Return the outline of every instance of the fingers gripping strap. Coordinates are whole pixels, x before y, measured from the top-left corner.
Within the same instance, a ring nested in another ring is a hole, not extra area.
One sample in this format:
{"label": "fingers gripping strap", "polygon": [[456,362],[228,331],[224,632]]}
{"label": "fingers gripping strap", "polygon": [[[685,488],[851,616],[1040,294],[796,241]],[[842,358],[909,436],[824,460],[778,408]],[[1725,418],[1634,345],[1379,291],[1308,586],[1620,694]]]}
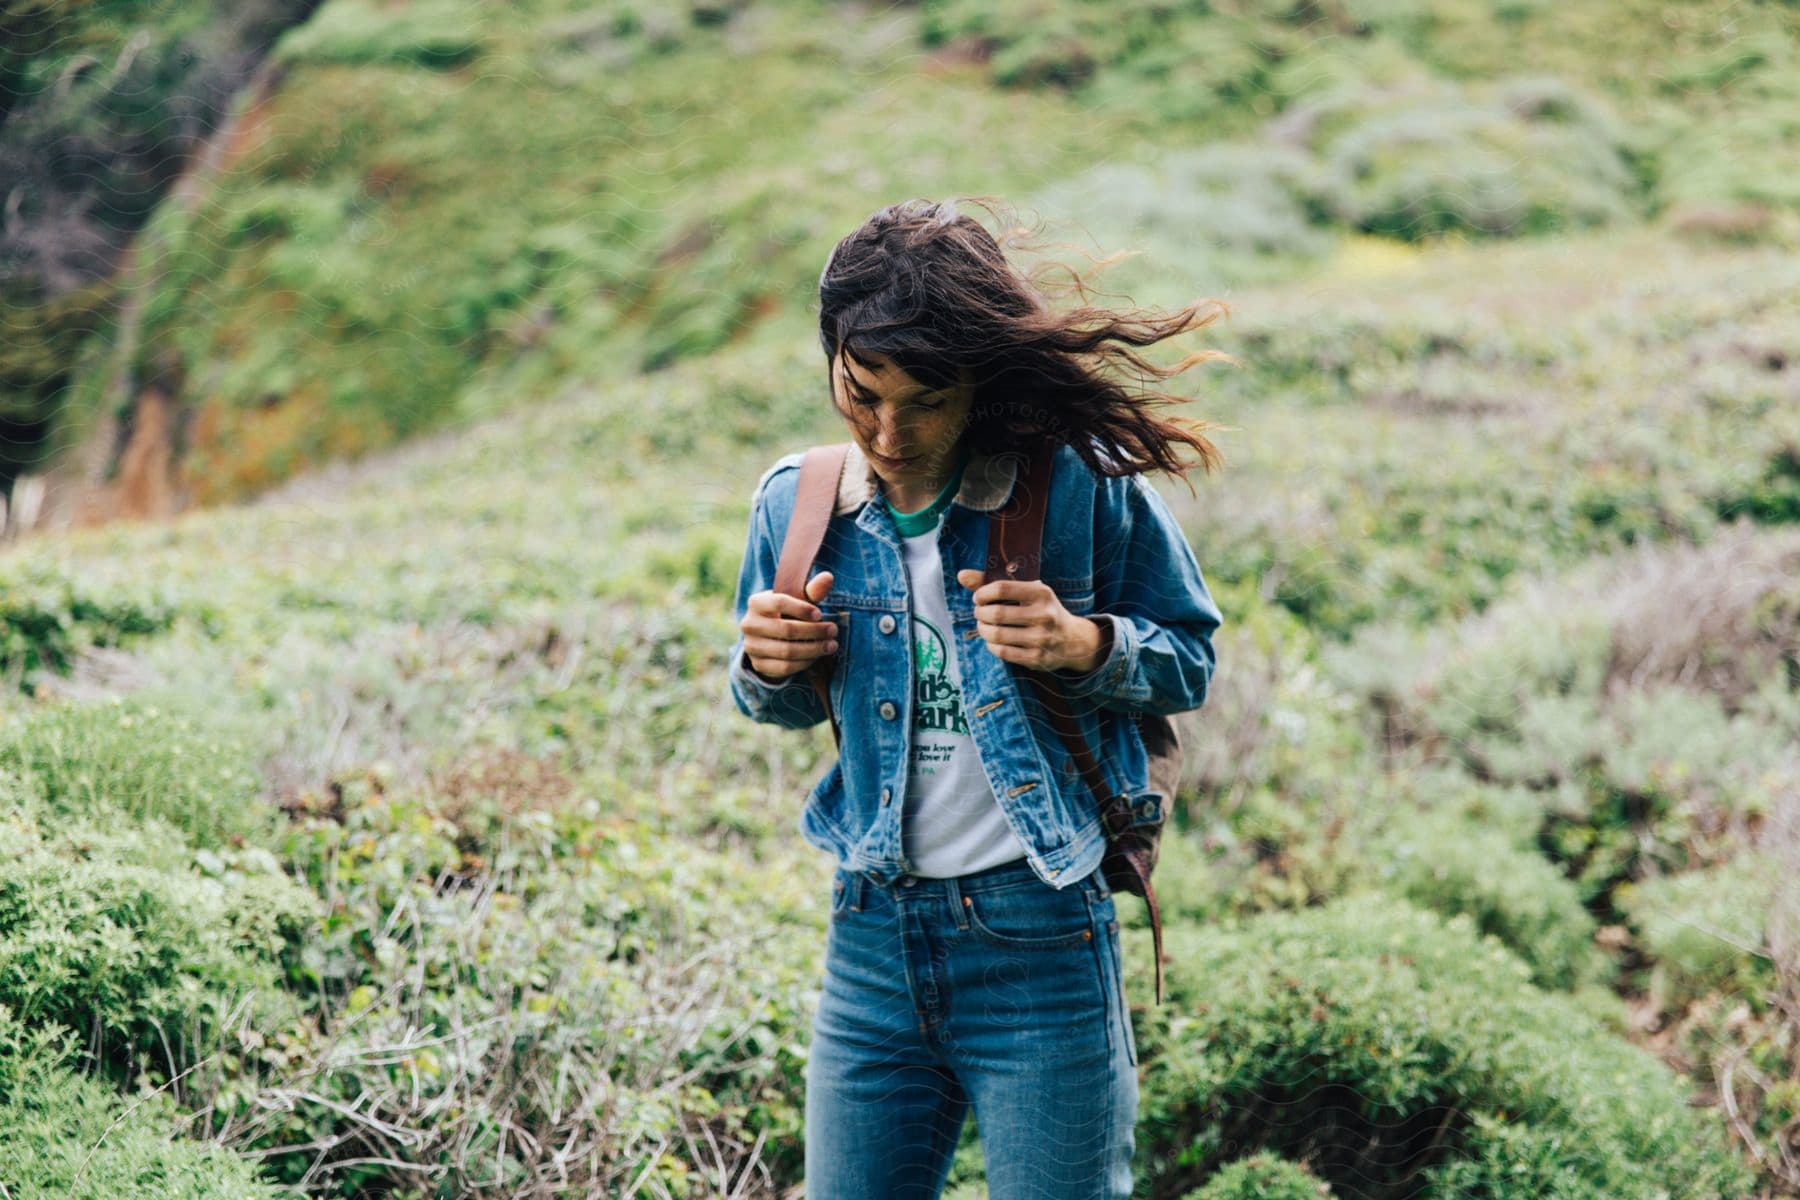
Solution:
{"label": "fingers gripping strap", "polygon": [[[820,549],[833,511],[840,477],[848,454],[849,442],[809,447],[802,458],[794,503],[778,561],[773,586],[774,591],[805,600],[805,583]],[[806,671],[830,719],[834,741],[841,746],[839,719],[831,707],[829,689],[833,655],[822,655]]]}
{"label": "fingers gripping strap", "polygon": [[[987,579],[1006,578],[1030,581],[1040,579],[1043,532],[1055,446],[1047,444],[1035,452],[1007,504],[992,516],[987,563]],[[1129,813],[1120,814],[1109,802],[1103,774],[1061,690],[1045,672],[1027,669],[1025,673],[1048,712],[1054,725],[1093,793],[1101,812],[1108,817],[1109,832],[1117,832],[1116,823],[1129,820]]]}

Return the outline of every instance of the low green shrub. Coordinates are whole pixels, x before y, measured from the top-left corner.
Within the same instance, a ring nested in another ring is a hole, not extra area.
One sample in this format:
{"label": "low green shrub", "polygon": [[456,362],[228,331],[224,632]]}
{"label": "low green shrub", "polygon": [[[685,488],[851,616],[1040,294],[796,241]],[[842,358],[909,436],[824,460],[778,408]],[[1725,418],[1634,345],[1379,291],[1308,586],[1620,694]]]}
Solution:
{"label": "low green shrub", "polygon": [[440,0],[396,10],[353,1],[334,5],[288,33],[278,42],[274,53],[281,61],[326,64],[396,63],[440,69],[459,67],[481,54],[488,35],[480,8],[460,0]]}
{"label": "low green shrub", "polygon": [[682,837],[658,837],[590,800],[568,795],[556,807],[503,810],[460,793],[412,795],[352,781],[327,817],[301,817],[284,840],[282,853],[325,899],[326,914],[296,962],[295,977],[313,1011],[268,1043],[269,1086],[220,1100],[218,1137],[266,1155],[272,1177],[344,1197],[420,1189],[456,1196],[482,1185],[518,1194],[555,1187],[601,1192],[644,1178],[675,1194],[717,1162],[689,1158],[682,1137],[731,1145],[735,1177],[751,1156],[778,1178],[798,1176],[806,1020],[822,938],[797,938],[769,907],[783,889]]}
{"label": "low green shrub", "polygon": [[89,1060],[123,1084],[135,1077],[164,1082],[203,1058],[230,1026],[273,1025],[292,1016],[294,1003],[281,991],[282,959],[301,939],[314,914],[314,899],[287,879],[269,852],[255,849],[193,850],[169,826],[156,822],[107,829],[85,820],[62,825],[59,813],[38,813],[29,805],[0,814],[0,940],[0,1001],[29,1024],[52,1023],[81,1033]]}
{"label": "low green shrub", "polygon": [[126,824],[160,822],[180,831],[184,842],[215,848],[244,837],[265,836],[273,830],[275,811],[259,799],[260,785],[253,745],[209,716],[205,721],[165,700],[136,695],[89,703],[46,702],[0,728],[0,773],[20,776],[57,818],[118,828]]}
{"label": "low green shrub", "polygon": [[10,677],[23,692],[36,693],[36,677],[45,671],[67,676],[80,650],[92,646],[122,646],[135,638],[162,632],[172,625],[178,609],[153,586],[127,586],[110,590],[86,584],[79,587],[56,567],[27,558],[0,569],[0,676]]}
{"label": "low green shrub", "polygon": [[1258,1153],[1223,1166],[1205,1185],[1186,1194],[1181,1200],[1329,1200],[1334,1194],[1330,1186],[1299,1165],[1272,1154]]}
{"label": "low green shrub", "polygon": [[1331,214],[1355,228],[1407,240],[1423,240],[1452,231],[1479,236],[1517,237],[1639,219],[1649,212],[1655,162],[1600,96],[1565,79],[1546,75],[1517,77],[1469,87],[1436,79],[1401,88],[1342,83],[1302,102],[1303,121],[1286,122],[1341,180]]}
{"label": "low green shrub", "polygon": [[1470,1197],[1571,1200],[1599,1195],[1717,1200],[1748,1195],[1753,1179],[1711,1116],[1690,1110],[1683,1082],[1649,1054],[1608,1033],[1570,998],[1533,987],[1528,966],[1496,941],[1478,935],[1469,916],[1441,917],[1371,890],[1300,912],[1168,931],[1167,1003],[1144,1018],[1145,1076],[1141,1115],[1145,1169],[1166,1180],[1171,1192],[1198,1185],[1223,1162],[1257,1146],[1309,1164],[1335,1187],[1369,1197]]}
{"label": "low green shrub", "polygon": [[268,1200],[290,1194],[258,1179],[253,1165],[219,1145],[175,1137],[179,1114],[165,1093],[129,1101],[68,1067],[75,1054],[73,1035],[60,1027],[23,1020],[0,1001],[0,1183],[11,1200]]}
{"label": "low green shrub", "polygon": [[1766,922],[1775,898],[1779,867],[1771,855],[1753,852],[1714,866],[1623,885],[1614,893],[1652,964],[1648,989],[1660,1011],[1677,1010],[1713,991],[1747,996],[1765,992],[1773,975],[1766,939]]}
{"label": "low green shrub", "polygon": [[1372,878],[1413,903],[1446,916],[1468,913],[1481,933],[1495,936],[1529,965],[1533,982],[1546,989],[1568,990],[1603,980],[1607,970],[1606,959],[1593,942],[1597,924],[1583,906],[1578,889],[1555,864],[1497,831],[1453,813],[1431,812],[1396,820],[1374,848],[1375,868]]}

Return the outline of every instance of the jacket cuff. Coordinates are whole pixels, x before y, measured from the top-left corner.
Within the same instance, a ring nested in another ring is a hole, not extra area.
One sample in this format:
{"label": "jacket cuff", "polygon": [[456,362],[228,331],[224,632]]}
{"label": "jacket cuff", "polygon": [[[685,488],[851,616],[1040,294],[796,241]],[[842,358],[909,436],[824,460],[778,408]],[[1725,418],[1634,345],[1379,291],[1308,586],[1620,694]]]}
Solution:
{"label": "jacket cuff", "polygon": [[798,682],[806,682],[803,671],[776,681],[759,675],[749,661],[746,650],[740,649],[732,661],[731,668],[733,676],[748,685],[767,695],[780,691]]}
{"label": "jacket cuff", "polygon": [[1138,651],[1135,629],[1131,622],[1121,620],[1111,613],[1093,613],[1088,616],[1109,632],[1107,654],[1098,665],[1086,672],[1055,671],[1051,673],[1064,683],[1067,695],[1087,697],[1102,700],[1113,698],[1131,671]]}

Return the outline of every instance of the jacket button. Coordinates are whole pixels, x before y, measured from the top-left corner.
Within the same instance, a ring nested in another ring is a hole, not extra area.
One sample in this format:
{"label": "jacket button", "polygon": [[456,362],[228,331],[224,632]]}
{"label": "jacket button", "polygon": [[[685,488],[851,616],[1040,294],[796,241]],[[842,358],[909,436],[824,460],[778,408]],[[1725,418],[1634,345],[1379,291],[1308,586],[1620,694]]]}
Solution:
{"label": "jacket button", "polygon": [[883,787],[881,795],[881,802],[884,806],[890,802],[892,791],[891,787]]}
{"label": "jacket button", "polygon": [[897,709],[893,702],[889,701],[882,701],[879,707],[880,715],[886,719],[894,719],[897,713]]}
{"label": "jacket button", "polygon": [[881,633],[892,633],[896,626],[895,620],[891,614],[883,614],[878,622]]}

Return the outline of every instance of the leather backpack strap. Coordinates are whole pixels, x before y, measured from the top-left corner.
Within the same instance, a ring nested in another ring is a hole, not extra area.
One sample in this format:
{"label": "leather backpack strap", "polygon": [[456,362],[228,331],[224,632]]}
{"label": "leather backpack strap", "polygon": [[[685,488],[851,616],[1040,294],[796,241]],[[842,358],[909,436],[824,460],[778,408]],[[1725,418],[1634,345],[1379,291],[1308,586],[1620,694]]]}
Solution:
{"label": "leather backpack strap", "polygon": [[[1047,508],[1049,477],[1053,462],[1053,448],[1047,448],[1034,455],[1008,503],[991,517],[986,577],[1031,581],[1040,579],[1042,535]],[[1100,768],[1065,699],[1049,673],[1033,669],[1020,668],[1037,690],[1069,752],[1104,812],[1107,788]],[[1117,832],[1113,822],[1108,822],[1109,832]]]}
{"label": "leather backpack strap", "polygon": [[[1110,796],[1101,768],[1053,674],[1032,668],[1020,668],[1035,690],[1088,787],[1107,830],[1109,874],[1121,873],[1114,881],[1146,899],[1153,935],[1156,1004],[1162,1003],[1162,933],[1159,909],[1150,877],[1152,866],[1148,854],[1132,843],[1110,844],[1129,827],[1131,814],[1127,796]],[[1055,452],[1054,444],[1046,444],[1031,457],[1007,504],[991,514],[985,578],[1040,579],[1042,537]]]}
{"label": "leather backpack strap", "polygon": [[[849,442],[810,447],[802,457],[794,505],[778,560],[772,590],[805,600],[805,586],[833,513],[839,482],[850,446]],[[838,717],[831,707],[829,687],[835,655],[820,656],[806,672],[830,719],[834,742],[841,748],[841,731]]]}

